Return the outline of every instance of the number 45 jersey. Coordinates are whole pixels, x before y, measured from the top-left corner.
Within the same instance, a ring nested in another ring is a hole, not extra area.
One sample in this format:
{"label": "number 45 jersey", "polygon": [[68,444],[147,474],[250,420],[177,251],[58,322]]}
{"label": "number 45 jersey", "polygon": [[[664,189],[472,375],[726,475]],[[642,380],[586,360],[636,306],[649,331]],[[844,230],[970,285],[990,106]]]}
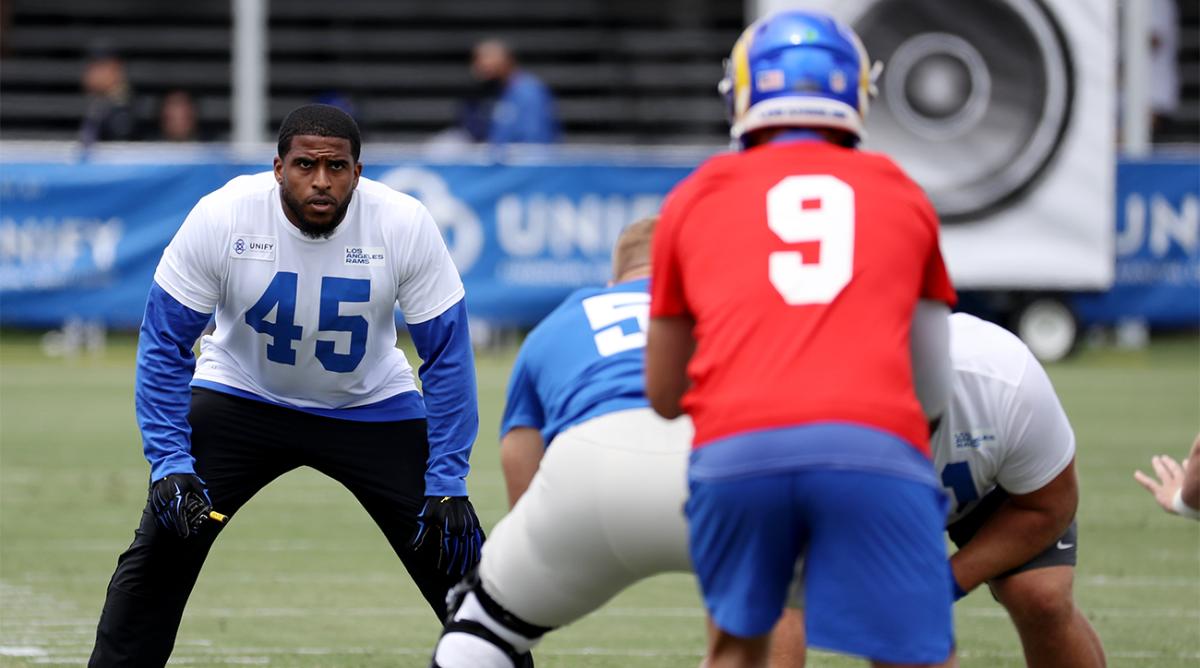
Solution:
{"label": "number 45 jersey", "polygon": [[923,191],[886,157],[812,140],[776,142],[710,159],[672,191],[664,206],[654,239],[651,317],[685,316],[694,318],[697,347],[687,370],[692,383],[682,406],[694,418],[696,447],[741,432],[837,420],[877,428],[898,436],[929,456],[928,429],[913,387],[909,337],[914,310],[920,297],[954,305],[955,295],[939,252],[937,218]]}
{"label": "number 45 jersey", "polygon": [[237,178],[199,201],[167,248],[155,274],[155,282],[182,304],[200,313],[216,312],[215,331],[201,340],[201,353],[192,384],[319,413],[359,408],[379,414],[359,419],[397,420],[424,416],[424,408],[415,386],[412,369],[396,343],[395,309],[398,304],[408,324],[425,322],[440,315],[463,298],[463,285],[432,217],[418,200],[361,177],[342,222],[327,239],[304,236],[284,215],[274,174],[267,172]]}

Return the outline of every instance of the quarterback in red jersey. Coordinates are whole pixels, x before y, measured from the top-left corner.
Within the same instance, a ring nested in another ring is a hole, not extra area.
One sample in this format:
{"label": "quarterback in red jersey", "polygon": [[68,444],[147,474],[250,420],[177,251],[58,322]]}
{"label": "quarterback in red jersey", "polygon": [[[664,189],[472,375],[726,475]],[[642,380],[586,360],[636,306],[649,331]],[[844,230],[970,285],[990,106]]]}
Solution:
{"label": "quarterback in red jersey", "polygon": [[655,260],[653,316],[693,318],[701,327],[689,369],[693,386],[681,405],[696,423],[695,447],[738,432],[822,420],[845,420],[889,431],[929,455],[927,425],[913,388],[908,335],[918,297],[952,304],[955,297],[938,251],[938,220],[922,191],[885,157],[853,150],[795,132],[757,149],[710,159],[675,190],[662,211]]}
{"label": "quarterback in red jersey", "polygon": [[947,315],[956,297],[939,254],[937,217],[921,189],[887,158],[857,150],[873,75],[864,50],[851,29],[822,14],[788,10],[750,25],[735,46],[723,88],[730,102],[734,136],[745,150],[708,161],[673,191],[664,206],[654,240],[651,317],[646,355],[648,398],[664,418],[689,413],[696,427],[687,506],[690,549],[712,625],[709,667],[759,665],[765,660],[770,629],[780,615],[797,563],[803,563],[807,635],[811,645],[866,657],[881,665],[938,665],[952,660],[952,588],[942,535],[946,501],[930,462],[927,423],[945,407],[950,385]]}

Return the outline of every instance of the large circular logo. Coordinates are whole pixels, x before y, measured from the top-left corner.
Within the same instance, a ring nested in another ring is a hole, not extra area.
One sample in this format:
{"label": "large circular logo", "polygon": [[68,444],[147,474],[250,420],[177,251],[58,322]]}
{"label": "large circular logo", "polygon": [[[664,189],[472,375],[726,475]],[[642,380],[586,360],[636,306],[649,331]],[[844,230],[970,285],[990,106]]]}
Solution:
{"label": "large circular logo", "polygon": [[461,274],[468,273],[480,256],[484,242],[483,226],[473,209],[465,202],[454,195],[443,178],[434,171],[413,167],[400,167],[389,170],[377,179],[394,189],[411,195],[423,203],[433,217],[444,235],[448,249],[456,266]]}
{"label": "large circular logo", "polygon": [[864,11],[854,23],[872,58],[886,63],[879,86],[881,99],[872,108],[868,123],[868,147],[890,153],[926,190],[944,222],[974,221],[1010,204],[1032,188],[1059,152],[1071,113],[1075,88],[1072,60],[1060,26],[1040,0],[976,0],[952,3],[941,0],[881,0]]}

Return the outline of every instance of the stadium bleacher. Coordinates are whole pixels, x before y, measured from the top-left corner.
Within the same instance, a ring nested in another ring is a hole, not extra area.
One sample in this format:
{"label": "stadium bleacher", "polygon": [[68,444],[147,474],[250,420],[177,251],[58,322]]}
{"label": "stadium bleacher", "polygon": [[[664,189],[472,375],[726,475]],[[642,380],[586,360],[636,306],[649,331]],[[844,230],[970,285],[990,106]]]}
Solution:
{"label": "stadium bleacher", "polygon": [[[470,47],[481,38],[495,35],[512,42],[525,65],[555,90],[567,141],[638,144],[715,144],[724,138],[724,113],[714,91],[722,60],[744,21],[744,3],[715,0],[571,0],[455,0],[451,2],[347,0],[334,4],[316,0],[269,1],[270,121],[273,127],[289,109],[327,92],[341,92],[354,101],[365,136],[372,141],[422,141],[453,123],[458,102],[472,86],[467,67]],[[168,89],[185,88],[195,95],[204,136],[224,140],[230,134],[230,78],[231,10],[229,2],[156,3],[137,0],[7,0],[0,16],[0,121],[5,139],[74,139],[84,104],[78,80],[88,46],[101,39],[118,50],[125,60],[136,97],[135,112],[148,131],[154,127],[158,100]],[[1182,103],[1177,115],[1158,130],[1159,142],[1196,142],[1200,131],[1200,4],[1178,0],[1181,24],[1179,52]]]}
{"label": "stadium bleacher", "polygon": [[[457,102],[470,90],[469,50],[481,37],[498,36],[511,42],[526,68],[543,78],[555,92],[568,141],[613,143],[715,143],[725,135],[723,110],[715,91],[721,60],[738,34],[744,18],[741,3],[716,0],[656,2],[629,0],[460,0],[440,3],[406,0],[391,2],[294,0],[269,2],[270,122],[276,125],[290,108],[333,90],[353,99],[366,139],[377,141],[420,141],[453,124]],[[186,88],[195,96],[204,133],[219,140],[229,136],[231,15],[229,2],[151,3],[134,0],[11,0],[0,46],[0,118],[6,138],[74,138],[83,109],[78,77],[89,45],[103,39],[125,59],[140,122],[152,129],[159,96],[172,88]]]}

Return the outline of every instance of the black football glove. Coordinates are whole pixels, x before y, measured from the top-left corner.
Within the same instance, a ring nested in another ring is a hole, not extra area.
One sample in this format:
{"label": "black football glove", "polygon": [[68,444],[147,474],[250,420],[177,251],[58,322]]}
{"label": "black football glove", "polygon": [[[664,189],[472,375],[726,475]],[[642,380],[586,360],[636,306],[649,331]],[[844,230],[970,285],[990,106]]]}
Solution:
{"label": "black football glove", "polygon": [[483,537],[478,518],[467,496],[427,496],[418,518],[418,529],[410,544],[412,550],[420,549],[426,540],[437,540],[439,549],[438,567],[448,574],[463,576],[479,562]]}
{"label": "black football glove", "polygon": [[184,538],[196,532],[207,519],[212,506],[204,480],[193,474],[171,474],[153,483],[151,487],[151,503],[158,524]]}

